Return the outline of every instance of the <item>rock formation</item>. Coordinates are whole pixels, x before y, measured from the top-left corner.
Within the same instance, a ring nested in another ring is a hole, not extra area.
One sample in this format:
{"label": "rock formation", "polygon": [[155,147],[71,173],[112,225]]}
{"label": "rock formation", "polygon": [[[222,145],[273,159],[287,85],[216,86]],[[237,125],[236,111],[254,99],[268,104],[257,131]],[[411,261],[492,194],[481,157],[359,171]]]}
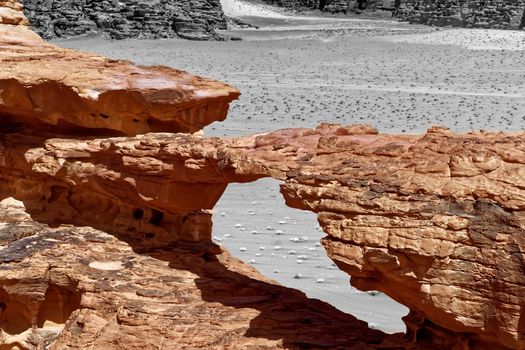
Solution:
{"label": "rock formation", "polygon": [[89,228],[78,228],[63,226],[52,228],[35,222],[23,213],[23,208],[13,203],[5,203],[1,206],[0,253],[0,348],[5,349],[71,349],[242,349],[297,349],[312,348],[335,349],[375,349],[386,335],[378,331],[368,329],[365,323],[339,311],[323,302],[307,299],[303,293],[277,285],[262,276],[253,269],[215,246],[213,255],[181,244],[139,254],[129,245],[104,232]]}
{"label": "rock formation", "polygon": [[26,7],[26,13],[35,31],[46,39],[60,37],[67,37],[83,35],[103,34],[115,39],[132,38],[160,38],[179,37],[195,40],[207,40],[220,38],[215,31],[219,29],[226,29],[227,23],[221,8],[220,0],[156,0],[152,1],[142,0],[74,0],[59,1],[39,0],[21,0]]}
{"label": "rock formation", "polygon": [[0,27],[0,60],[2,67],[0,74],[0,113],[5,115],[0,122],[12,126],[30,124],[40,130],[47,128],[54,132],[77,131],[84,128],[86,133],[99,134],[106,132],[129,135],[153,131],[196,132],[212,122],[222,120],[226,117],[229,103],[239,96],[239,92],[228,85],[191,75],[185,72],[165,67],[140,67],[124,61],[110,59],[91,54],[60,48],[45,42],[27,27],[27,21],[11,2],[0,3],[5,5],[0,12],[2,23],[14,24]]}
{"label": "rock formation", "polygon": [[352,276],[351,284],[362,290],[380,290],[411,309],[411,313],[406,319],[408,334],[416,342],[426,338],[445,348],[497,349],[502,348],[521,349],[525,347],[523,328],[525,284],[523,277],[525,222],[523,216],[525,194],[523,184],[525,169],[525,133],[512,134],[483,132],[458,135],[441,128],[433,128],[424,136],[379,135],[368,129],[323,126],[316,130],[289,130],[258,137],[249,152],[251,160],[256,158],[266,166],[280,168],[287,179],[281,190],[289,206],[318,212],[320,223],[327,235],[322,241],[329,255],[340,268]]}
{"label": "rock formation", "polygon": [[414,0],[402,0],[398,2],[397,16],[402,19],[414,23],[418,23],[436,26],[452,26],[457,27],[507,29],[520,29],[524,27],[525,23],[525,1],[521,0],[488,1],[470,0],[455,1],[445,0],[428,0],[424,1]]}
{"label": "rock formation", "polygon": [[463,0],[459,1],[445,0],[327,0],[262,0],[267,3],[292,9],[311,9],[334,13],[347,13],[362,10],[368,10],[385,9],[392,10],[394,15],[403,21],[434,26],[446,26],[476,28],[511,29],[521,29],[525,27],[525,0],[488,1],[474,0]]}
{"label": "rock formation", "polygon": [[358,9],[363,10],[368,7],[375,8],[378,4],[382,4],[382,1],[374,0],[262,0],[269,4],[283,7],[295,10],[307,9],[310,10],[318,10],[333,13],[347,13],[358,10]]}
{"label": "rock formation", "polygon": [[[205,138],[193,132],[226,115],[228,103],[239,94],[229,86],[167,68],[148,68],[50,46],[29,30],[20,6],[10,0],[0,0],[0,63],[0,200],[5,199],[0,209],[0,349],[134,349],[245,349],[304,348],[343,349],[525,349],[523,320],[524,280],[525,133],[485,133],[455,134],[444,128],[433,128],[425,135],[380,135],[372,127],[323,125],[315,129],[291,129],[232,139]],[[361,290],[380,290],[409,307],[406,334],[390,336],[367,328],[365,324],[301,293],[273,284],[211,242],[211,210],[229,183],[253,181],[266,176],[282,180],[281,191],[289,206],[316,212],[326,235],[322,243],[337,265],[352,276],[351,283]],[[22,200],[23,208],[7,198]]]}

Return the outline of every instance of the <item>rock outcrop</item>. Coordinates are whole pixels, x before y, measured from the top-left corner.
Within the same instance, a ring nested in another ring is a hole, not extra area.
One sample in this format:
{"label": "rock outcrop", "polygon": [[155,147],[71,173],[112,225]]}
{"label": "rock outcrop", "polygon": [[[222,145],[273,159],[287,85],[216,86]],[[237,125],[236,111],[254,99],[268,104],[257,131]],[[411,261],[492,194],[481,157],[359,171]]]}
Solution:
{"label": "rock outcrop", "polygon": [[289,206],[318,212],[320,223],[327,235],[322,241],[329,255],[341,269],[349,273],[353,285],[362,290],[380,290],[411,309],[411,313],[406,319],[408,334],[416,343],[425,338],[446,349],[521,349],[525,347],[523,326],[525,286],[524,274],[525,224],[523,213],[525,194],[523,185],[525,170],[525,133],[474,133],[458,135],[442,128],[433,128],[424,136],[378,135],[369,129],[324,126],[316,130],[289,130],[258,137],[250,148],[249,156],[268,167],[280,169],[287,179],[281,190]]}
{"label": "rock outcrop", "polygon": [[227,23],[219,0],[156,0],[152,1],[142,0],[72,0],[60,1],[38,0],[21,0],[26,8],[26,13],[35,31],[46,39],[84,35],[103,34],[115,39],[134,38],[160,38],[179,37],[196,40],[220,39],[215,30],[226,29]]}
{"label": "rock outcrop", "polygon": [[472,0],[453,1],[447,0],[428,0],[424,1],[408,0],[402,0],[398,2],[397,17],[410,22],[430,25],[435,26],[447,26],[477,28],[512,29],[522,29],[525,25],[525,1],[521,0],[488,1]]}
{"label": "rock outcrop", "polygon": [[269,4],[284,7],[289,9],[298,10],[306,9],[307,10],[318,10],[333,13],[348,13],[360,9],[362,10],[368,7],[375,8],[380,1],[374,0],[299,0],[262,0]]}
{"label": "rock outcrop", "polygon": [[82,141],[66,140],[33,141],[34,137],[4,136],[2,142],[2,197],[13,196],[24,201],[28,212],[39,221],[55,225],[62,223],[93,226],[113,233],[140,249],[176,244],[198,245],[211,242],[211,209],[228,183],[250,181],[263,176],[271,176],[285,180],[282,191],[289,206],[316,212],[327,235],[323,243],[330,257],[345,271],[352,275],[352,284],[363,290],[380,290],[409,307],[413,312],[406,320],[412,340],[460,349],[460,345],[471,349],[523,348],[521,300],[525,294],[523,276],[523,222],[521,212],[525,198],[521,185],[525,134],[484,134],[456,135],[437,128],[422,137],[376,135],[371,128],[326,126],[315,129],[299,129],[280,131],[266,135],[232,140],[206,139],[188,135],[156,134],[127,138]]}
{"label": "rock outcrop", "polygon": [[135,66],[129,62],[110,59],[92,54],[63,49],[45,42],[27,27],[27,21],[21,12],[21,7],[10,1],[1,3],[2,22],[9,25],[0,26],[0,61],[2,65],[0,72],[0,112],[2,116],[0,123],[14,128],[18,125],[29,125],[40,130],[47,129],[57,132],[79,132],[82,128],[86,134],[100,134],[107,133],[131,135],[153,131],[194,132],[215,121],[224,120],[227,114],[229,103],[240,95],[237,90],[225,84],[192,75],[182,71],[166,67],[149,67]]}
{"label": "rock outcrop", "polygon": [[158,249],[147,254],[135,252],[134,247],[96,229],[61,226],[55,229],[33,221],[23,212],[24,208],[12,202],[0,205],[0,342],[2,349],[85,349],[296,349],[312,348],[335,349],[375,349],[386,335],[378,331],[369,329],[365,323],[339,311],[320,301],[308,299],[303,293],[280,286],[262,276],[252,268],[215,246],[213,255],[180,245]]}
{"label": "rock outcrop", "polygon": [[319,10],[334,13],[348,13],[367,9],[372,11],[380,8],[391,10],[396,17],[404,21],[435,26],[446,26],[476,28],[509,29],[521,29],[525,27],[525,0],[486,1],[478,0],[464,0],[458,1],[446,0],[338,0],[264,0],[266,3],[291,9],[304,9]]}
{"label": "rock outcrop", "polygon": [[[22,201],[29,217],[14,202],[0,207],[0,349],[84,349],[90,347],[104,349],[173,349],[194,348],[217,349],[321,348],[330,349],[525,349],[524,318],[525,281],[524,277],[525,133],[485,133],[455,134],[444,128],[434,128],[424,135],[381,135],[369,126],[322,125],[315,129],[291,129],[232,139],[206,138],[192,133],[226,115],[228,103],[240,94],[230,86],[167,68],[148,68],[57,48],[30,31],[19,5],[9,0],[0,0],[0,84],[0,201],[12,197]],[[275,285],[211,242],[212,209],[229,182],[251,182],[264,176],[282,180],[281,191],[289,206],[316,212],[326,235],[322,243],[337,265],[352,276],[351,283],[361,290],[380,290],[409,307],[406,335],[387,336],[323,303],[307,299],[302,293]]]}

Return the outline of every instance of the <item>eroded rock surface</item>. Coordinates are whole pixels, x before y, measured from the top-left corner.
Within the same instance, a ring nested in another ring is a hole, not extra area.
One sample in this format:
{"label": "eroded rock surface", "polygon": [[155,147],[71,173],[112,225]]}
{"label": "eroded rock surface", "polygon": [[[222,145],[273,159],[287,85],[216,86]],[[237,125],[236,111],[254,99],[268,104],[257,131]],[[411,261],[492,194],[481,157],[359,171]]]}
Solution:
{"label": "eroded rock surface", "polygon": [[[227,85],[166,68],[148,68],[55,47],[31,32],[17,2],[0,0],[0,199],[12,197],[23,201],[31,220],[13,204],[0,210],[0,349],[32,348],[84,349],[90,346],[103,349],[205,348],[450,349],[525,349],[523,319],[524,281],[525,133],[477,133],[461,135],[436,127],[424,135],[379,135],[373,127],[324,125],[314,129],[292,129],[233,139],[204,138],[190,133],[226,116],[228,103],[240,93]],[[387,337],[320,302],[306,299],[303,294],[270,283],[211,243],[211,210],[229,183],[253,181],[264,176],[283,180],[282,192],[289,206],[316,212],[327,237],[322,241],[330,257],[352,277],[352,284],[363,290],[379,289],[410,308],[407,335]],[[136,135],[152,131],[174,131],[186,133],[151,133]]]}
{"label": "eroded rock surface", "polygon": [[427,1],[422,7],[421,2],[412,0],[402,0],[398,2],[397,16],[404,20],[414,23],[418,23],[436,26],[447,26],[477,28],[516,29],[522,29],[525,25],[525,1],[521,0],[486,1],[470,0],[459,2],[444,0]]}
{"label": "eroded rock surface", "polygon": [[15,128],[21,124],[41,130],[45,128],[54,132],[83,132],[87,134],[102,134],[107,133],[131,135],[153,131],[194,132],[215,121],[223,120],[227,115],[229,103],[239,96],[239,92],[226,84],[195,76],[182,71],[166,67],[148,67],[136,66],[127,61],[113,60],[92,54],[63,49],[45,42],[29,29],[20,5],[10,1],[2,1],[0,5],[0,19],[5,25],[0,25],[0,110],[2,116],[0,123]]}
{"label": "eroded rock surface", "polygon": [[117,233],[138,247],[163,245],[172,242],[209,242],[211,235],[211,210],[228,183],[250,181],[268,175],[285,181],[281,189],[289,206],[316,212],[327,237],[322,241],[329,255],[342,269],[352,275],[352,284],[361,290],[380,290],[409,307],[413,313],[406,320],[412,340],[477,349],[498,347],[519,348],[523,346],[521,324],[522,312],[521,301],[525,293],[522,277],[523,255],[523,222],[521,212],[525,202],[522,187],[525,134],[481,133],[457,135],[436,127],[423,136],[379,135],[371,128],[362,126],[346,127],[324,125],[316,129],[290,129],[264,135],[229,140],[205,139],[189,135],[153,134],[138,137],[83,141],[47,139],[43,147],[25,148],[30,142],[19,135],[3,136],[2,158],[3,197],[13,196],[25,201],[28,210],[38,221],[93,226]]}
{"label": "eroded rock surface", "polygon": [[365,323],[339,311],[323,302],[309,299],[301,292],[280,286],[262,276],[251,267],[232,257],[217,246],[208,246],[208,252],[179,245],[139,254],[129,245],[104,232],[89,228],[61,227],[51,228],[31,220],[20,205],[10,201],[0,206],[0,349],[41,349],[48,345],[50,349],[261,349],[376,349],[385,335],[379,331],[369,329]]}
{"label": "eroded rock surface", "polygon": [[289,206],[318,212],[320,223],[327,235],[322,241],[329,255],[340,268],[352,275],[352,284],[362,290],[380,290],[411,309],[411,315],[407,316],[408,335],[415,341],[431,339],[446,348],[496,349],[502,347],[521,349],[525,347],[523,326],[525,283],[523,276],[525,237],[523,212],[525,195],[523,184],[525,169],[525,134],[487,133],[455,134],[436,127],[423,136],[376,135],[371,132],[325,125],[316,132],[291,130],[258,137],[251,155],[264,148],[261,159],[268,166],[275,164],[288,174],[282,191]]}
{"label": "eroded rock surface", "polygon": [[57,1],[35,0],[21,0],[26,7],[26,12],[35,31],[47,39],[59,37],[67,37],[83,35],[103,34],[115,39],[132,38],[160,38],[179,37],[195,40],[201,40],[220,39],[216,29],[226,29],[227,23],[219,0],[157,0],[153,1],[143,0],[75,0]]}

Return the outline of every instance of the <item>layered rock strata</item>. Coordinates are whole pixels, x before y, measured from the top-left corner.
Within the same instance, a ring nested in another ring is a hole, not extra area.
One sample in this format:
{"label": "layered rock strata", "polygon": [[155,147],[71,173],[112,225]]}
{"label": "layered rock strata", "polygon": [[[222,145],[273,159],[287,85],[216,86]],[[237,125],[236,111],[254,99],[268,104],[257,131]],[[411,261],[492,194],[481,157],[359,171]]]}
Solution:
{"label": "layered rock strata", "polygon": [[376,135],[372,130],[326,126],[315,130],[289,130],[258,137],[249,153],[252,160],[261,149],[260,161],[268,167],[277,167],[286,173],[286,182],[281,189],[288,205],[318,213],[320,223],[327,235],[322,241],[328,253],[340,268],[352,276],[352,284],[362,290],[380,290],[411,309],[411,313],[406,319],[408,334],[415,342],[430,338],[444,348],[471,349],[525,348],[523,328],[525,283],[523,278],[525,222],[523,216],[525,194],[523,186],[525,167],[525,134],[477,133],[458,135],[436,127],[423,136]]}
{"label": "layered rock strata", "polygon": [[149,67],[137,66],[125,61],[114,60],[92,54],[63,49],[45,42],[30,30],[18,4],[0,1],[2,23],[9,24],[0,27],[0,112],[2,116],[0,124],[14,128],[21,125],[30,125],[34,128],[51,130],[56,133],[77,132],[81,130],[87,134],[134,135],[153,131],[194,132],[215,121],[224,120],[227,114],[229,103],[239,96],[239,91],[225,84],[195,76],[182,71],[166,67]]}
{"label": "layered rock strata", "polygon": [[73,0],[59,1],[37,0],[21,0],[26,8],[26,13],[35,31],[46,39],[84,35],[103,34],[115,39],[134,38],[160,38],[181,37],[186,39],[199,40],[221,39],[215,30],[226,29],[227,23],[219,0],[119,0]]}
{"label": "layered rock strata", "polygon": [[509,29],[521,29],[525,27],[525,1],[521,0],[485,1],[479,0],[462,0],[458,1],[444,0],[335,0],[263,0],[267,3],[292,9],[311,9],[334,13],[348,13],[366,9],[370,10],[383,9],[392,10],[394,15],[403,21],[434,26],[446,26],[476,28]]}
{"label": "layered rock strata", "polygon": [[54,228],[32,221],[17,203],[5,203],[0,207],[0,345],[2,349],[146,349],[375,349],[386,335],[378,331],[369,329],[366,324],[320,301],[309,299],[301,292],[280,286],[262,276],[252,268],[234,258],[216,246],[214,255],[200,253],[180,245],[139,254],[129,245],[104,232],[85,227],[62,227]]}
{"label": "layered rock strata", "polygon": [[447,26],[477,28],[512,29],[522,29],[525,25],[525,1],[521,0],[490,1],[468,0],[455,1],[445,0],[428,0],[424,1],[406,0],[402,0],[398,2],[397,16],[403,20],[413,23],[418,23],[436,26]]}
{"label": "layered rock strata", "polygon": [[318,10],[333,13],[348,13],[360,9],[362,10],[366,8],[374,8],[378,5],[381,5],[383,1],[373,0],[262,0],[269,4],[283,7],[295,10],[307,9],[310,10]]}
{"label": "layered rock strata", "polygon": [[228,183],[251,181],[266,175],[285,180],[282,191],[289,206],[318,212],[320,222],[327,235],[323,243],[329,255],[339,267],[353,276],[352,284],[362,290],[380,290],[409,307],[413,313],[406,319],[413,341],[435,342],[456,348],[489,349],[523,347],[521,324],[521,303],[525,290],[522,279],[523,253],[523,221],[521,213],[524,195],[521,185],[525,135],[476,133],[459,136],[442,129],[434,129],[424,136],[378,135],[369,127],[342,127],[325,125],[317,129],[295,129],[233,140],[205,139],[189,135],[155,134],[130,138],[79,141],[49,139],[40,147],[21,135],[3,136],[1,151],[2,197],[13,196],[24,201],[28,211],[38,221],[53,224],[66,223],[91,226],[109,231],[139,247],[163,246],[177,242],[192,246],[211,241],[211,221],[209,212]]}
{"label": "layered rock strata", "polygon": [[[230,86],[166,68],[148,68],[58,48],[45,43],[29,30],[20,6],[9,0],[0,0],[0,61],[0,200],[12,197],[22,200],[31,220],[14,203],[0,210],[0,349],[83,349],[90,347],[109,349],[199,348],[454,349],[525,349],[522,302],[525,296],[524,263],[525,133],[476,133],[459,135],[442,128],[434,128],[424,135],[379,135],[373,127],[324,125],[314,129],[292,129],[236,139],[204,138],[190,133],[215,120],[225,117],[228,103],[239,94]],[[406,336],[386,336],[320,302],[306,299],[303,294],[270,283],[211,242],[211,210],[229,183],[253,181],[264,176],[282,180],[281,190],[289,206],[316,212],[327,235],[322,244],[338,266],[352,276],[352,284],[361,290],[381,290],[409,308]],[[189,118],[183,111],[205,107]],[[185,133],[147,133],[160,130]]]}

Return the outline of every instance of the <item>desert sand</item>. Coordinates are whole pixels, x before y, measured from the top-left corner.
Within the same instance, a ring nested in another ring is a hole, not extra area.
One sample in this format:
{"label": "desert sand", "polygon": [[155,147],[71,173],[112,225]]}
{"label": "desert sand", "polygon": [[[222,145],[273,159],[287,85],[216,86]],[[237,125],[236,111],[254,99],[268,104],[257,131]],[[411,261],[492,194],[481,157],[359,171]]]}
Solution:
{"label": "desert sand", "polygon": [[[279,128],[304,126],[312,127],[324,122],[348,124],[361,123],[371,124],[386,133],[421,133],[432,125],[445,125],[456,131],[479,129],[510,131],[524,129],[525,122],[525,32],[454,29],[438,29],[385,20],[315,17],[282,12],[270,7],[236,0],[225,2],[225,12],[257,25],[259,29],[232,30],[222,34],[239,38],[243,41],[207,42],[193,42],[181,40],[139,40],[111,41],[98,38],[56,41],[63,46],[92,51],[113,57],[130,59],[141,64],[171,66],[227,82],[240,89],[242,93],[240,100],[234,103],[227,121],[213,124],[204,131],[209,136],[231,136],[259,133]],[[285,285],[303,290],[310,296],[324,300],[386,332],[405,330],[400,319],[408,310],[381,294],[359,292],[349,286],[347,275],[336,268],[318,243],[323,234],[318,228],[314,214],[287,208],[278,192],[278,183],[272,180],[261,180],[253,184],[230,185],[215,210],[214,227],[214,240],[265,274]]]}

